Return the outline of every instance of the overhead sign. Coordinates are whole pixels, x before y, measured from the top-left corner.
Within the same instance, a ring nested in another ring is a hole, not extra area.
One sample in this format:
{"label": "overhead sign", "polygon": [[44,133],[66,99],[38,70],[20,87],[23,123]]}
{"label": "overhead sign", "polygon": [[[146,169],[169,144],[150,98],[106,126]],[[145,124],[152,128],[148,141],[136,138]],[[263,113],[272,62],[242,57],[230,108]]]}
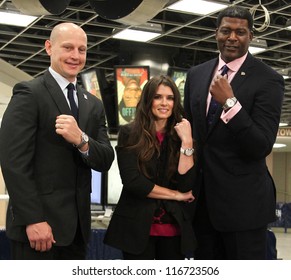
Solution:
{"label": "overhead sign", "polygon": [[279,128],[278,131],[277,136],[282,137],[291,137],[291,127],[285,127],[283,128]]}

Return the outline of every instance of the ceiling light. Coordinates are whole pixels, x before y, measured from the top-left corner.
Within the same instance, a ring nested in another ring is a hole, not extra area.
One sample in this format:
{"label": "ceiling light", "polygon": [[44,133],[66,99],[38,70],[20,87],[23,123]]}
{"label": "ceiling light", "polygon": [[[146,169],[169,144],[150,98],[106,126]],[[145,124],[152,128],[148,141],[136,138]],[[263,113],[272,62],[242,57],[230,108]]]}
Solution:
{"label": "ceiling light", "polygon": [[291,78],[291,73],[290,69],[286,68],[287,69],[278,69],[277,72],[282,75],[285,80]]}
{"label": "ceiling light", "polygon": [[255,54],[256,54],[266,51],[266,49],[265,48],[257,47],[250,46],[249,48],[249,52],[254,55]]}
{"label": "ceiling light", "polygon": [[273,145],[273,148],[281,148],[286,147],[286,144],[276,143]]}
{"label": "ceiling light", "polygon": [[288,126],[288,123],[280,122],[279,124],[279,128],[280,127]]}
{"label": "ceiling light", "polygon": [[286,27],[287,29],[291,30],[291,19],[288,19],[286,23]]}
{"label": "ceiling light", "polygon": [[113,35],[113,38],[118,39],[134,41],[142,42],[146,42],[151,40],[161,35],[161,33],[144,31],[139,30],[127,29]]}
{"label": "ceiling light", "polygon": [[196,1],[190,0],[182,0],[166,8],[168,9],[183,12],[195,14],[204,15],[212,13],[218,11],[227,7],[227,5],[215,3],[207,1],[201,0],[194,0]]}
{"label": "ceiling light", "polygon": [[143,24],[137,25],[133,28],[136,30],[138,30],[151,32],[158,33],[162,33],[163,29],[162,30],[162,25],[160,24],[148,22]]}
{"label": "ceiling light", "polygon": [[256,54],[266,51],[268,46],[267,47],[267,43],[266,40],[262,39],[258,39],[254,38],[251,43],[249,47],[249,52],[252,54]]}
{"label": "ceiling light", "polygon": [[0,12],[0,24],[10,25],[17,26],[25,27],[32,23],[37,17],[33,16],[30,16],[22,14],[9,12]]}

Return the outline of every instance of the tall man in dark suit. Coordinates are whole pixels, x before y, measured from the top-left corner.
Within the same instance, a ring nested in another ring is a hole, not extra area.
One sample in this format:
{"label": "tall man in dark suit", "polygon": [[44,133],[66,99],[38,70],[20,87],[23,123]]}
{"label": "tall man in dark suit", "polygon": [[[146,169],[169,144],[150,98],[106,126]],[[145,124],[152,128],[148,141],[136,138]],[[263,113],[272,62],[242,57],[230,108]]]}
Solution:
{"label": "tall man in dark suit", "polygon": [[[282,77],[276,72],[250,54],[248,48],[253,36],[253,20],[249,11],[235,6],[230,6],[219,14],[217,21],[216,39],[220,53],[219,57],[192,68],[189,71],[185,87],[185,97],[184,104],[188,119],[192,123],[193,137],[196,141],[197,149],[197,159],[196,164],[198,175],[196,184],[200,186],[194,221],[194,229],[197,236],[198,248],[195,252],[195,259],[264,259],[266,250],[266,233],[267,225],[275,219],[275,187],[267,167],[265,158],[270,154],[275,141],[280,118],[282,101],[284,93],[284,82]],[[213,107],[212,98],[216,103]]]}
{"label": "tall man in dark suit", "polygon": [[[91,168],[100,171],[107,171],[110,167],[114,158],[114,152],[107,135],[104,109],[101,101],[91,94],[85,91],[76,84],[78,73],[83,69],[86,59],[87,37],[83,29],[73,23],[63,23],[53,28],[50,39],[45,42],[46,53],[50,56],[51,64],[48,70],[42,75],[28,82],[22,82],[15,85],[12,98],[3,117],[0,138],[0,158],[3,175],[10,198],[7,212],[6,233],[11,242],[12,254],[12,259],[85,259],[86,253],[86,247],[90,234],[90,217]],[[76,88],[71,91],[74,100],[69,101],[67,87],[70,82]],[[72,117],[71,107],[76,107],[76,116]]]}

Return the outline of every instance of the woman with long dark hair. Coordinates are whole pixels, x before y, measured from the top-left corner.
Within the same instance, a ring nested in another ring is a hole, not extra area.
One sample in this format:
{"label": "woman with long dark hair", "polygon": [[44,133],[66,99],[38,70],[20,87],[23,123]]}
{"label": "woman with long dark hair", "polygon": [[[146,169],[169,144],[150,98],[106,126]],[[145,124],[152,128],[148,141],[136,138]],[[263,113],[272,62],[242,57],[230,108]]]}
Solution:
{"label": "woman with long dark hair", "polygon": [[150,79],[143,89],[140,101],[137,106],[136,117],[130,124],[121,127],[118,136],[118,143],[116,148],[118,164],[123,185],[123,189],[120,198],[109,225],[104,242],[123,251],[124,259],[184,259],[186,255],[192,252],[195,246],[195,239],[190,219],[187,209],[194,198],[192,192],[194,177],[194,154],[192,134],[190,123],[183,117],[183,108],[180,101],[180,93],[173,80],[167,76],[158,76]]}

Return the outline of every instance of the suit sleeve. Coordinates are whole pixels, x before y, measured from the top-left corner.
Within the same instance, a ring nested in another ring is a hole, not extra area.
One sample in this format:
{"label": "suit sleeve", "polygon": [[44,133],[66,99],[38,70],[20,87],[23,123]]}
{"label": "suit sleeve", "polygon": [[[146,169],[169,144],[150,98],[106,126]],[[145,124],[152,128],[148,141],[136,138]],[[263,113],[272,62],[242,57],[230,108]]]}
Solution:
{"label": "suit sleeve", "polygon": [[126,140],[128,136],[128,132],[124,126],[120,130],[118,138],[118,144],[116,148],[118,164],[121,178],[124,190],[140,198],[146,198],[147,196],[152,190],[155,184],[152,182],[139,171],[138,164],[138,159],[136,153],[133,151],[125,148],[123,145]]}
{"label": "suit sleeve", "polygon": [[257,69],[258,77],[252,78],[256,80],[249,83],[249,87],[239,99],[242,106],[242,108],[232,119],[227,125],[231,131],[236,140],[241,156],[254,159],[259,159],[264,158],[271,152],[274,143],[276,139],[281,112],[282,103],[284,94],[284,81],[281,75],[280,75],[274,71],[264,68],[260,63]]}
{"label": "suit sleeve", "polygon": [[14,223],[20,225],[24,225],[44,221],[43,210],[38,194],[36,186],[33,162],[35,151],[38,107],[30,89],[24,82],[16,85],[13,90],[13,96],[4,114],[0,134],[0,156],[2,172],[5,177],[5,181],[13,208],[9,211],[16,213]]}
{"label": "suit sleeve", "polygon": [[177,182],[178,182],[177,186],[177,190],[184,193],[185,192],[189,192],[187,191],[194,190],[195,192],[195,188],[194,184],[196,176],[195,163],[194,166],[190,169],[186,173],[182,175],[178,174],[177,177]]}

